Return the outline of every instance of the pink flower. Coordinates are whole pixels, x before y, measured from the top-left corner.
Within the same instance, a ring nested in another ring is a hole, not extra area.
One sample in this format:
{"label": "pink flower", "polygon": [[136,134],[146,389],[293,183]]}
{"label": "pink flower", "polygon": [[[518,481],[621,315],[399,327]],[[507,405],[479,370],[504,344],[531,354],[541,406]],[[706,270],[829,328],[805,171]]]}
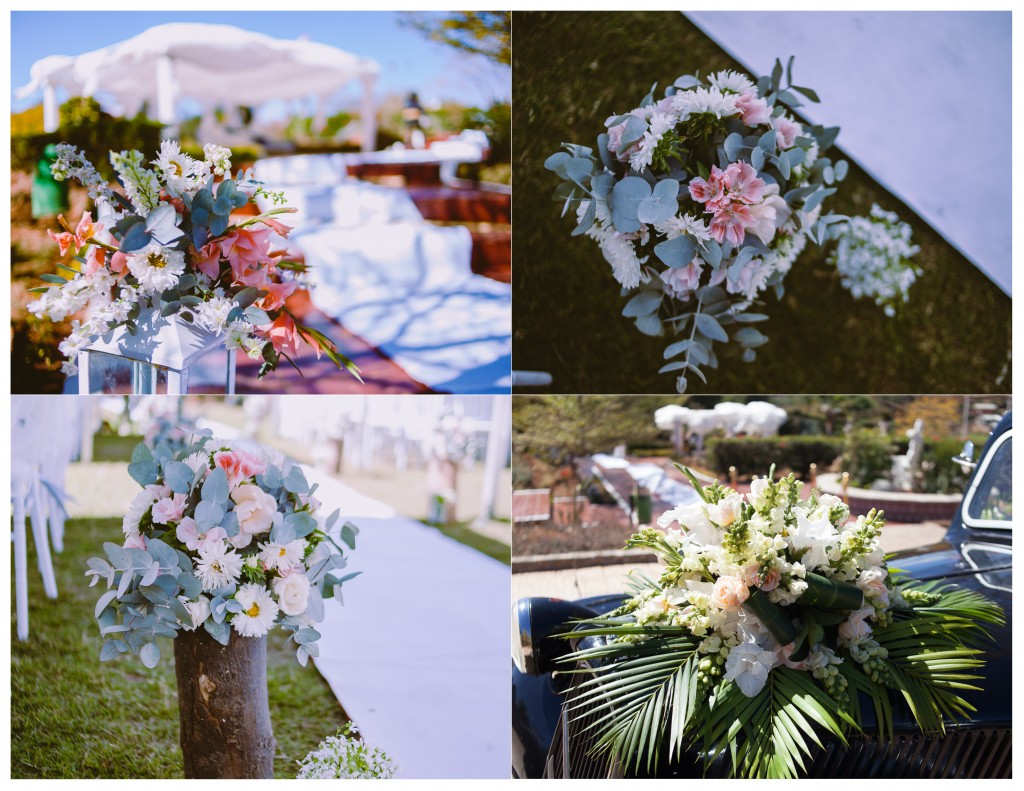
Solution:
{"label": "pink flower", "polygon": [[275,265],[270,253],[270,246],[274,232],[269,227],[253,231],[241,228],[216,242],[223,256],[228,259],[236,282],[249,286],[263,287],[269,275],[275,271]]}
{"label": "pink flower", "polygon": [[762,574],[759,565],[755,563],[747,567],[744,571],[744,582],[749,586],[755,586],[766,592],[770,592],[776,588],[780,582],[781,574],[778,569],[773,568]]}
{"label": "pink flower", "polygon": [[166,497],[158,501],[153,505],[152,512],[152,518],[154,523],[164,525],[181,520],[186,503],[186,494],[176,494],[171,497]]}
{"label": "pink flower", "polygon": [[723,173],[722,178],[730,200],[750,204],[760,201],[765,193],[765,182],[757,177],[757,171],[749,164],[745,162],[736,162],[729,165]]}
{"label": "pink flower", "polygon": [[872,632],[872,628],[867,621],[869,617],[873,618],[875,614],[874,606],[867,604],[856,611],[850,613],[849,618],[838,626],[838,636],[843,643],[853,643],[868,637]]}
{"label": "pink flower", "polygon": [[118,280],[122,278],[128,273],[127,260],[127,256],[123,253],[119,251],[112,254],[109,264],[111,272],[115,274]]}
{"label": "pink flower", "polygon": [[269,293],[256,304],[267,312],[281,307],[285,304],[285,300],[297,289],[297,284],[293,282],[288,282],[284,283],[267,283],[264,287]]}
{"label": "pink flower", "polygon": [[201,248],[193,259],[193,263],[197,269],[205,274],[212,279],[216,279],[219,275],[220,271],[220,265],[221,253],[219,245],[215,242],[211,242]]}
{"label": "pink flower", "polygon": [[789,659],[795,647],[795,643],[790,643],[785,646],[781,646],[777,649],[778,657],[781,663],[790,669],[804,671],[810,669],[806,659],[799,662],[794,662]]}
{"label": "pink flower", "polygon": [[190,517],[184,517],[176,529],[176,537],[185,544],[189,550],[194,551],[207,547],[210,543],[214,543],[227,538],[227,532],[222,527],[215,527],[200,533],[196,522]]}
{"label": "pink flower", "polygon": [[[256,329],[258,333],[269,340],[278,353],[294,357],[300,354],[305,342],[298,330],[294,320],[286,313],[282,312],[270,325],[264,325]],[[317,350],[319,356],[319,348]]]}
{"label": "pink flower", "polygon": [[217,451],[213,456],[215,467],[223,469],[227,476],[229,485],[232,489],[256,475],[265,472],[266,465],[264,460],[243,450],[238,449],[229,451]]}
{"label": "pink flower", "polygon": [[58,244],[61,256],[65,256],[75,240],[75,238],[73,234],[69,232],[64,232],[56,234],[48,228],[47,233],[50,238]]}
{"label": "pink flower", "polygon": [[795,144],[796,138],[802,134],[802,127],[798,123],[783,115],[772,120],[772,125],[776,132],[776,141],[780,149],[789,149]]}
{"label": "pink flower", "polygon": [[85,277],[92,277],[98,271],[103,268],[106,262],[106,250],[96,245],[91,252],[87,255],[84,273]]}
{"label": "pink flower", "polygon": [[286,225],[275,219],[271,218],[265,218],[260,221],[269,227],[283,237],[287,237],[290,232],[294,227]]}
{"label": "pink flower", "polygon": [[146,539],[140,534],[136,533],[128,536],[122,546],[126,549],[146,549]]}
{"label": "pink flower", "polygon": [[678,298],[684,298],[696,290],[700,283],[700,277],[702,269],[699,259],[695,259],[690,264],[684,267],[669,269],[661,273],[661,278],[671,293]]}
{"label": "pink flower", "polygon": [[736,106],[740,113],[740,117],[744,124],[751,127],[768,123],[771,119],[771,109],[763,98],[759,98],[754,92],[749,91],[739,95],[736,100]]}
{"label": "pink flower", "polygon": [[748,599],[750,592],[748,587],[740,578],[729,576],[722,576],[715,581],[712,591],[710,603],[718,609],[729,610],[737,609]]}
{"label": "pink flower", "polygon": [[691,180],[688,187],[691,196],[694,201],[706,204],[706,211],[714,211],[725,203],[728,199],[726,195],[727,184],[723,172],[717,166],[713,166],[708,180],[698,177]]}
{"label": "pink flower", "polygon": [[755,222],[749,207],[741,203],[735,203],[722,208],[715,216],[709,226],[709,232],[714,239],[720,243],[727,239],[735,246],[742,244],[745,234],[745,229]]}
{"label": "pink flower", "polygon": [[103,229],[103,225],[98,223],[94,225],[90,212],[84,212],[75,230],[74,237],[78,248],[85,246],[85,242]]}
{"label": "pink flower", "polygon": [[239,533],[230,540],[235,547],[243,547],[249,544],[253,536],[270,531],[273,522],[273,518],[277,510],[277,500],[254,484],[242,484],[232,492],[231,497],[236,504],[234,509],[239,525]]}
{"label": "pink flower", "polygon": [[155,502],[161,499],[171,497],[172,491],[169,487],[163,484],[151,484],[144,487],[144,491],[152,498],[153,502]]}

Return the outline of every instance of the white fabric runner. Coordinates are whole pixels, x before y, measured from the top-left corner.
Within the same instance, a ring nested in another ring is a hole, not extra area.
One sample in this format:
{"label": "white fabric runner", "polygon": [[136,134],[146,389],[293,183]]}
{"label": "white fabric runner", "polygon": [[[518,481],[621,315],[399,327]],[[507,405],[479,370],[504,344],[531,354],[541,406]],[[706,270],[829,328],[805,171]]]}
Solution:
{"label": "white fabric runner", "polygon": [[795,55],[794,83],[815,89],[822,101],[799,108],[811,121],[842,126],[837,145],[895,195],[902,199],[1007,293],[1011,293],[1011,21],[1010,12],[699,12],[686,15],[754,74],[769,74],[776,57]]}
{"label": "white fabric runner", "polygon": [[383,351],[415,379],[441,392],[485,394],[507,393],[511,385],[511,286],[471,273],[472,239],[465,227],[440,227],[422,223],[395,223],[352,228],[334,224],[293,233],[291,237],[313,267],[313,302],[319,309],[341,322],[345,328]]}
{"label": "white fabric runner", "polygon": [[320,484],[317,494],[327,513],[337,508],[360,528],[349,570],[361,570],[365,574],[345,584],[346,601],[342,607],[328,600],[316,666],[369,743],[383,748],[396,761],[400,778],[508,778],[511,735],[511,702],[508,685],[510,568],[417,522],[396,515],[387,505],[362,495],[322,473],[306,470],[311,481]]}
{"label": "white fabric runner", "polygon": [[699,498],[693,487],[689,484],[678,481],[670,477],[662,467],[653,463],[632,463],[625,459],[603,454],[596,454],[590,457],[594,464],[606,469],[623,469],[640,485],[647,488],[652,495],[665,502],[678,506],[696,502]]}

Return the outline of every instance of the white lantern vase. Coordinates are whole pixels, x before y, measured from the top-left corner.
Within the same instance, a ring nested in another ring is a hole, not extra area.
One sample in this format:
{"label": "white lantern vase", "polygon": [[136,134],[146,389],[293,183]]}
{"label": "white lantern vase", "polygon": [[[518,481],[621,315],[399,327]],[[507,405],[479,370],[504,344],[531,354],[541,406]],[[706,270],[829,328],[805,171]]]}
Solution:
{"label": "white lantern vase", "polygon": [[[235,393],[235,350],[225,349],[224,338],[182,320],[179,315],[160,316],[160,306],[143,309],[136,322],[137,332],[132,336],[124,325],[113,329],[79,354],[79,394],[112,392],[125,381],[124,368],[130,368],[131,393],[136,394],[156,394],[161,381],[166,381],[166,394],[180,395],[188,393],[190,381],[194,386],[202,381],[204,391],[212,385],[228,394]],[[216,372],[216,382],[207,372],[211,364],[226,351],[226,364]],[[197,376],[197,371],[202,371],[206,376]]]}

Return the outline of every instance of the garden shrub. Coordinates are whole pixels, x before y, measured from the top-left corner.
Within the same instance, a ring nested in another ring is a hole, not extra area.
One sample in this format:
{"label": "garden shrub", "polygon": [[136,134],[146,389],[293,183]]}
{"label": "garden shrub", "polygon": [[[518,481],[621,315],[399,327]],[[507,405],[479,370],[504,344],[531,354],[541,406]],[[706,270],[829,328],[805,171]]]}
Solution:
{"label": "garden shrub", "polygon": [[817,464],[822,472],[842,453],[844,440],[836,437],[791,435],[765,438],[754,437],[713,439],[709,441],[707,451],[709,464],[721,474],[727,476],[730,466],[736,466],[738,476],[765,475],[772,464],[776,465],[777,471],[790,470],[799,475],[806,476],[812,463]]}
{"label": "garden shrub", "polygon": [[872,429],[857,429],[849,434],[845,439],[843,451],[844,463],[844,471],[849,473],[852,486],[866,487],[879,478],[889,478],[892,467],[892,456],[895,451],[895,447],[890,437]]}

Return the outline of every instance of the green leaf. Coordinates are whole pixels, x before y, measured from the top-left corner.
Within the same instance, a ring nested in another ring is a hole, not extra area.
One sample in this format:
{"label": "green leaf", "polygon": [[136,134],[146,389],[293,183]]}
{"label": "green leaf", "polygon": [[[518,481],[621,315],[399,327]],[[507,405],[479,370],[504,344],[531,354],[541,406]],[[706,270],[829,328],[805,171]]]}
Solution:
{"label": "green leaf", "polygon": [[663,295],[661,291],[642,291],[630,299],[623,308],[622,315],[628,317],[636,317],[653,313],[659,309]]}
{"label": "green leaf", "polygon": [[695,317],[697,330],[707,338],[724,342],[728,341],[728,336],[717,320],[711,316],[705,313],[698,313]]}

